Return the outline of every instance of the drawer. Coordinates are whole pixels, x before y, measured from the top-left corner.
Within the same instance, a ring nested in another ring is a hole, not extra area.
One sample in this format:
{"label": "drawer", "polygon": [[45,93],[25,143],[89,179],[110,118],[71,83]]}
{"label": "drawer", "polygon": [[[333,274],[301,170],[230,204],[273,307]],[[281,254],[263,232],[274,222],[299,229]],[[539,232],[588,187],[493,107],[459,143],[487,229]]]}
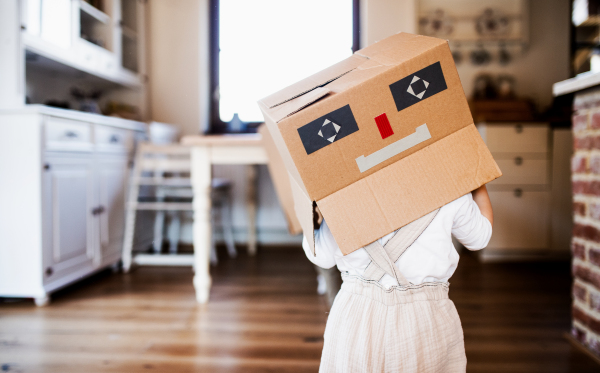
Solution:
{"label": "drawer", "polygon": [[133,149],[134,143],[134,136],[133,131],[124,129],[100,125],[96,125],[94,135],[96,147],[100,150],[124,150],[129,151]]}
{"label": "drawer", "polygon": [[528,125],[513,124],[509,125],[484,125],[482,135],[489,149],[493,153],[544,153],[548,152],[549,146],[549,127],[546,125]]}
{"label": "drawer", "polygon": [[520,189],[515,189],[510,191],[489,191],[494,214],[494,224],[492,237],[486,249],[510,250],[515,249],[547,249],[549,245],[549,218],[550,192],[538,191],[524,191]]}
{"label": "drawer", "polygon": [[529,159],[525,157],[517,156],[516,157],[507,159],[497,158],[495,160],[504,175],[489,184],[502,185],[543,185],[549,183],[549,161],[546,159]]}
{"label": "drawer", "polygon": [[73,150],[90,151],[92,147],[91,125],[89,123],[66,119],[53,117],[46,117],[45,122],[45,142],[47,150]]}

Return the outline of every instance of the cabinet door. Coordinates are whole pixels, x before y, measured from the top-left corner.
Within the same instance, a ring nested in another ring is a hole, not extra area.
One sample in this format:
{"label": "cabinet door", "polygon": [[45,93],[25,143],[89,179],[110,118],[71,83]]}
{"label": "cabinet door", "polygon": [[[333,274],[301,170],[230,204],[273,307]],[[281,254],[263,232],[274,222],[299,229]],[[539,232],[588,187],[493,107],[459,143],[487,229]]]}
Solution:
{"label": "cabinet door", "polygon": [[120,156],[105,156],[98,160],[96,169],[99,207],[101,212],[99,215],[99,233],[101,252],[101,260],[102,264],[106,264],[117,261],[120,257],[123,239],[125,222],[125,205],[126,187],[128,175],[128,160],[126,155]]}
{"label": "cabinet door", "polygon": [[540,191],[529,191],[516,189],[511,191],[490,191],[489,193],[494,212],[494,219],[493,234],[486,250],[509,250],[513,254],[517,254],[518,250],[527,251],[545,249],[549,249],[549,216],[550,192]]}
{"label": "cabinet door", "polygon": [[92,213],[94,200],[93,195],[93,174],[91,157],[81,157],[66,156],[46,158],[45,167],[43,193],[44,208],[43,214],[44,224],[47,228],[44,251],[45,282],[50,282],[78,271],[83,271],[92,266],[92,261],[94,257],[94,226]]}

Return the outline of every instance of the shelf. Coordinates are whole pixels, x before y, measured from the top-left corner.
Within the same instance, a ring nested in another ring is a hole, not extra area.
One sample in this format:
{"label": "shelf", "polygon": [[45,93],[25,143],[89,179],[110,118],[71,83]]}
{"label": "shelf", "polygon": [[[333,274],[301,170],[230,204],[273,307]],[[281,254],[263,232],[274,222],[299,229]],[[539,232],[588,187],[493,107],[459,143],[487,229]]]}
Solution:
{"label": "shelf", "polygon": [[79,0],[80,8],[81,10],[98,21],[105,24],[109,24],[111,19],[111,17],[105,13],[94,7],[88,3],[83,0]]}

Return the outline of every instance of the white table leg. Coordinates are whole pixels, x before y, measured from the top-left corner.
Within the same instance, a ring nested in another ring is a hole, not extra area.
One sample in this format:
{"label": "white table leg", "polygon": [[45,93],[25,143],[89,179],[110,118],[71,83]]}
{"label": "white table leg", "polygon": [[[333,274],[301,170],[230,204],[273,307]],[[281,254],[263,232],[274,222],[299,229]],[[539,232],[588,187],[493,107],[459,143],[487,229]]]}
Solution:
{"label": "white table leg", "polygon": [[194,255],[194,263],[195,275],[193,280],[196,293],[196,298],[199,303],[207,303],[208,301],[211,283],[211,279],[209,271],[209,258],[212,232],[210,219],[211,205],[211,164],[209,147],[192,147],[191,156],[191,180],[194,194],[193,203],[194,214],[193,231]]}
{"label": "white table leg", "polygon": [[250,165],[246,167],[247,171],[247,202],[248,224],[248,254],[252,256],[256,255],[257,247],[256,218],[257,209],[256,194],[257,165]]}

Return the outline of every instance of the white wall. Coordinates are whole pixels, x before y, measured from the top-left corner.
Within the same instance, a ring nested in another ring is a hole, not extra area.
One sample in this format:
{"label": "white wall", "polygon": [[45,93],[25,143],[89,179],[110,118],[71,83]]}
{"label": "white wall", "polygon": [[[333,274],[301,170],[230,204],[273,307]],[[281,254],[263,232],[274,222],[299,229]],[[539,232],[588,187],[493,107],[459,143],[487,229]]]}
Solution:
{"label": "white wall", "polygon": [[208,111],[208,91],[209,87],[207,42],[208,38],[208,0],[149,0],[147,18],[148,48],[149,102],[150,115],[153,120],[177,125],[183,134],[197,134],[207,125]]}

